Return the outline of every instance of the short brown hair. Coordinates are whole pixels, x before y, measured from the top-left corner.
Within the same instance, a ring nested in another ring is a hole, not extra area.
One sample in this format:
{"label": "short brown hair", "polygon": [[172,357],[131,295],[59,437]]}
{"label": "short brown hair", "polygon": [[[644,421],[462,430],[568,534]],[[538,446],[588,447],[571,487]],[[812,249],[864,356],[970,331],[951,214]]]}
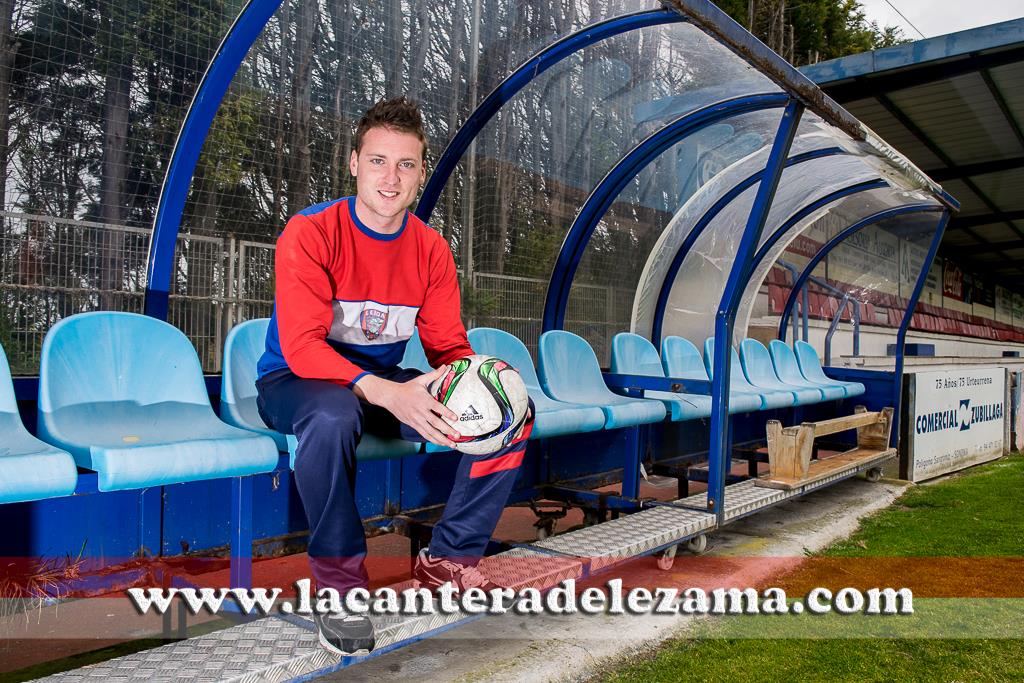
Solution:
{"label": "short brown hair", "polygon": [[357,153],[361,150],[363,139],[367,131],[376,127],[383,127],[396,131],[415,135],[421,142],[423,146],[422,158],[426,159],[427,145],[427,139],[423,124],[422,114],[417,103],[402,96],[387,100],[380,100],[365,112],[358,124],[355,134],[354,146]]}

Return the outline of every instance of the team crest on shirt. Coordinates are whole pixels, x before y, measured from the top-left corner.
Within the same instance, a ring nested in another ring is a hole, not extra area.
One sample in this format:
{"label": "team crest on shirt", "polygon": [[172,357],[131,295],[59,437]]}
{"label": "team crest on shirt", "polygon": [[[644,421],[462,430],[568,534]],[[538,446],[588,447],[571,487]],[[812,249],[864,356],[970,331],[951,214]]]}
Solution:
{"label": "team crest on shirt", "polygon": [[376,309],[364,309],[360,314],[360,326],[363,333],[368,341],[372,341],[378,338],[386,325],[388,315],[387,311],[383,311]]}

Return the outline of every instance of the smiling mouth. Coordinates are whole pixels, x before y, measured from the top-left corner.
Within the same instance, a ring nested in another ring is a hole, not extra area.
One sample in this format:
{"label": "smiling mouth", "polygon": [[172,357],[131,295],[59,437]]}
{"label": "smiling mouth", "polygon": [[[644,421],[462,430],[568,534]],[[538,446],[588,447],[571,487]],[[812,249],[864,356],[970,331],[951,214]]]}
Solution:
{"label": "smiling mouth", "polygon": [[378,193],[385,198],[389,199],[397,197],[399,193],[396,191],[392,191],[378,190]]}

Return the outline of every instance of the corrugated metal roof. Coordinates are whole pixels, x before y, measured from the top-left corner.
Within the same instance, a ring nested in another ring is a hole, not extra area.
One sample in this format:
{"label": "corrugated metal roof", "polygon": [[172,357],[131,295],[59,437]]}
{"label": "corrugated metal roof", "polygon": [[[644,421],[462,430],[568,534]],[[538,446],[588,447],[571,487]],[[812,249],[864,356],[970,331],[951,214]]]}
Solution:
{"label": "corrugated metal roof", "polygon": [[961,212],[951,220],[941,252],[967,268],[1000,278],[1024,275],[1024,147],[1024,18],[995,24],[803,67],[802,72],[818,84],[832,98],[893,145],[961,202]]}

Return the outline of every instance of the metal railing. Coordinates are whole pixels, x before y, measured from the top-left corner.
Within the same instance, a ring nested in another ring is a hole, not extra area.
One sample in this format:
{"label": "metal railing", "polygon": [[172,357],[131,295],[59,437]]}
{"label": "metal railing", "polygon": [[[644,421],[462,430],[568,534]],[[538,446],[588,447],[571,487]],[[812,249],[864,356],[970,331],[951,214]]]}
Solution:
{"label": "metal railing", "polygon": [[[831,352],[832,340],[847,305],[852,305],[851,316],[853,328],[853,342],[852,357],[860,357],[860,336],[861,306],[862,302],[849,292],[836,287],[821,278],[811,275],[807,279],[800,291],[800,306],[803,340],[808,342],[809,334],[809,302],[808,285],[813,284],[841,298],[840,303],[830,323],[824,342],[824,366],[831,366]],[[796,281],[799,275],[795,266],[779,258],[777,264],[787,269]],[[798,339],[798,325],[797,316],[793,315],[791,318],[794,340]]]}
{"label": "metal railing", "polygon": [[[142,312],[150,229],[12,212],[0,212],[0,339],[14,374],[36,374],[44,335],[58,320],[77,313],[99,310]],[[183,331],[194,344],[205,372],[220,372],[224,339],[233,326],[247,319],[269,316],[274,306],[274,244],[245,239],[180,234],[177,241],[167,320]],[[506,330],[524,341],[535,358],[547,279],[477,272],[470,283],[463,283],[464,315],[468,327],[491,326]],[[633,290],[580,284],[573,286],[565,327],[589,340],[603,365],[609,362],[611,336],[629,327]]]}

